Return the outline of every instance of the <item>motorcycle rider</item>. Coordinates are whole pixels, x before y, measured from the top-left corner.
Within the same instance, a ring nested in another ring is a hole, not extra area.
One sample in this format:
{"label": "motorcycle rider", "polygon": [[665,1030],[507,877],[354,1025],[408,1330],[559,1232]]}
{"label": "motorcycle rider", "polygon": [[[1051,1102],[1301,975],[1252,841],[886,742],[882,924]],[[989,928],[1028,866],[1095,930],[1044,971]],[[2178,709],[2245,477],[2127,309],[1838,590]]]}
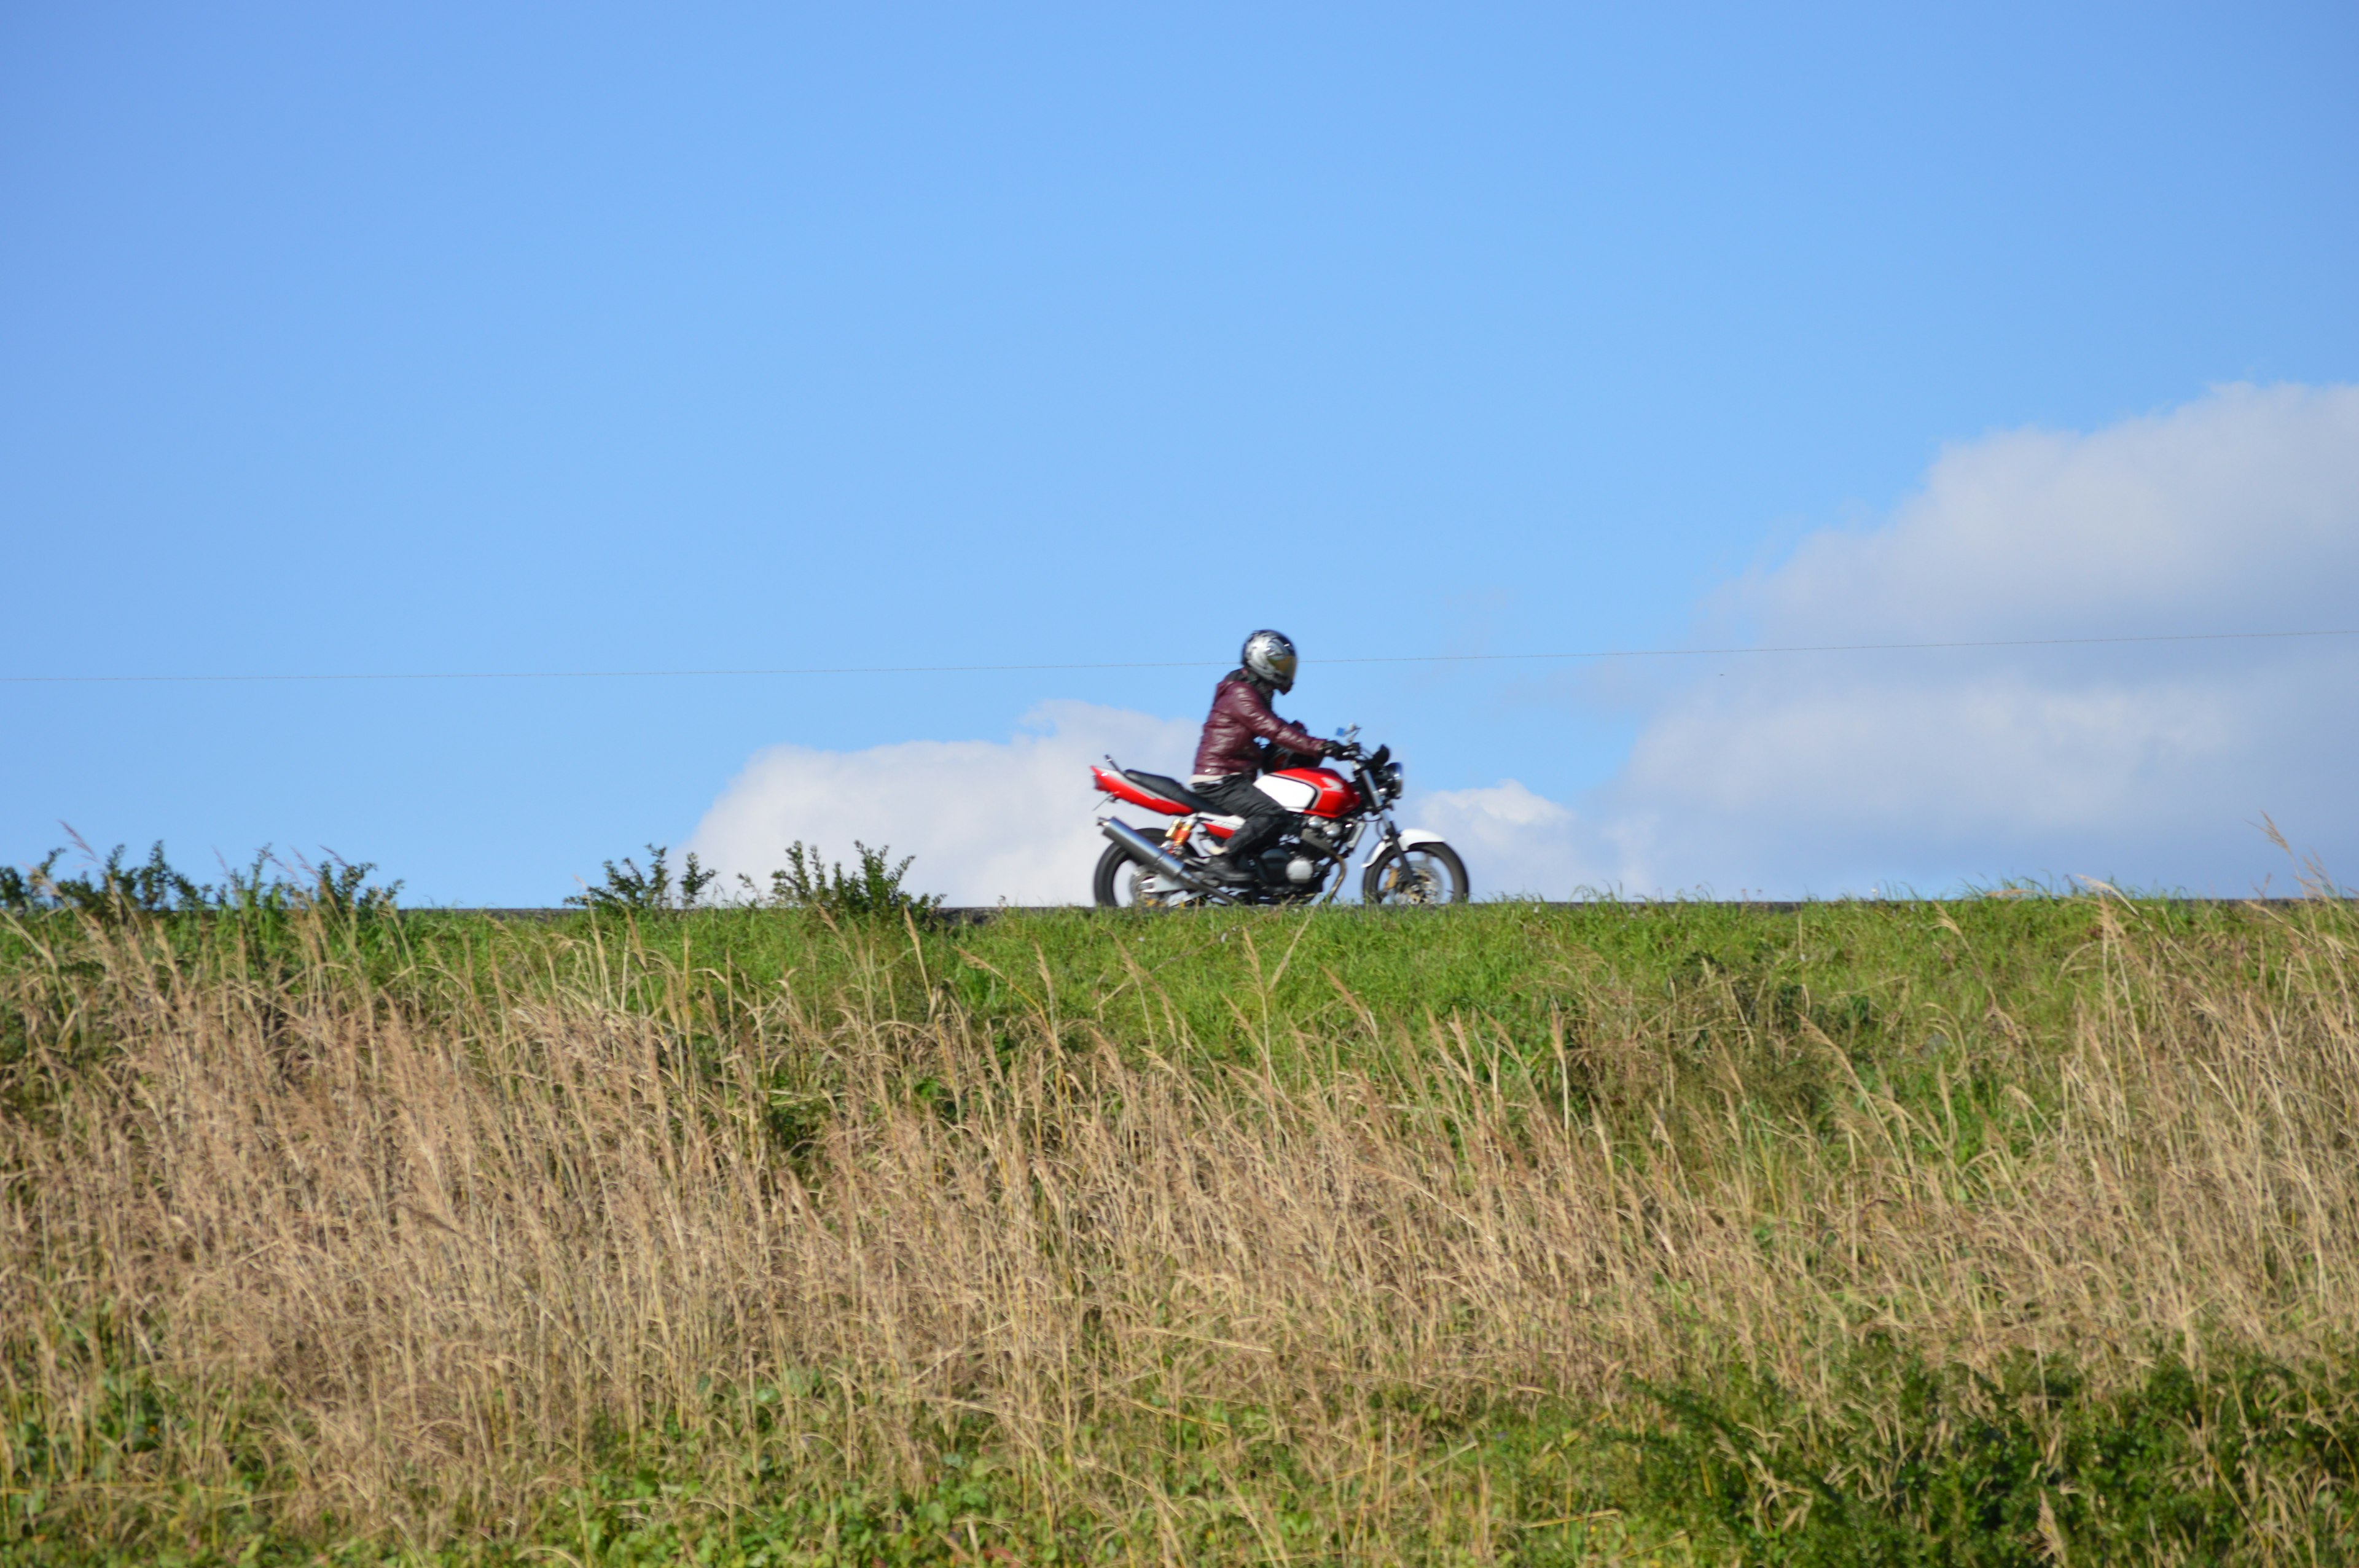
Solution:
{"label": "motorcycle rider", "polygon": [[1290,693],[1298,665],[1297,648],[1282,633],[1266,629],[1253,632],[1243,643],[1239,665],[1218,683],[1195,758],[1190,783],[1195,793],[1221,811],[1245,819],[1224,848],[1207,858],[1206,868],[1216,880],[1233,885],[1256,882],[1257,857],[1285,828],[1292,814],[1254,785],[1259,773],[1298,764],[1291,752],[1306,761],[1343,754],[1348,748],[1319,738],[1277,716],[1270,707],[1271,693]]}

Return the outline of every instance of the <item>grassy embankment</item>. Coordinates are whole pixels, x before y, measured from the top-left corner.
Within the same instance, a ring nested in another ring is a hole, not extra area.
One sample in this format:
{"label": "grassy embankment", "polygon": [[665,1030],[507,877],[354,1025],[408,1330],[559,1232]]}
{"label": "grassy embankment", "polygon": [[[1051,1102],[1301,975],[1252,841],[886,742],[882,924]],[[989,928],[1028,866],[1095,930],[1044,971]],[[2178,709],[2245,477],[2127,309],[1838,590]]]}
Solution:
{"label": "grassy embankment", "polygon": [[312,914],[0,921],[0,1553],[13,1560],[707,1562],[2338,1561],[2354,1552],[2359,1329],[2359,1018],[2350,913],[1999,899],[1773,914],[1702,906],[1131,918],[1045,915],[952,931],[766,912],[506,925],[463,916]]}

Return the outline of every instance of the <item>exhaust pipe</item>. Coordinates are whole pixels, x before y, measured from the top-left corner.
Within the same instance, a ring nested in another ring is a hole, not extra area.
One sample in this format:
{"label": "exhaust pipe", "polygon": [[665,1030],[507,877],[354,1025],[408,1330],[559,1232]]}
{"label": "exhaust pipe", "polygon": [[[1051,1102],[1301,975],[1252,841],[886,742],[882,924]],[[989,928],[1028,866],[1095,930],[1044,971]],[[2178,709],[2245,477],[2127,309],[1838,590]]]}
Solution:
{"label": "exhaust pipe", "polygon": [[1104,837],[1125,849],[1136,860],[1151,867],[1159,873],[1193,890],[1205,892],[1205,885],[1186,868],[1179,859],[1119,819],[1109,817],[1101,820],[1100,825]]}

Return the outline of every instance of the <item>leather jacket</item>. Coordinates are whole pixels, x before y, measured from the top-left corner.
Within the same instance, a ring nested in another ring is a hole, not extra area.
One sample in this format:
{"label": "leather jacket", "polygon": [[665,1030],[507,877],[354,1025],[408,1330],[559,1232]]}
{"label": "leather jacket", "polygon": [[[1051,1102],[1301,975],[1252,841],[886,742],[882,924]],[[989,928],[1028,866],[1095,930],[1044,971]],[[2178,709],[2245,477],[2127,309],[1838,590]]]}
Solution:
{"label": "leather jacket", "polygon": [[1240,669],[1230,672],[1217,687],[1191,772],[1199,779],[1260,773],[1268,759],[1264,745],[1318,758],[1327,753],[1325,744],[1308,731],[1279,718],[1271,710],[1267,690]]}

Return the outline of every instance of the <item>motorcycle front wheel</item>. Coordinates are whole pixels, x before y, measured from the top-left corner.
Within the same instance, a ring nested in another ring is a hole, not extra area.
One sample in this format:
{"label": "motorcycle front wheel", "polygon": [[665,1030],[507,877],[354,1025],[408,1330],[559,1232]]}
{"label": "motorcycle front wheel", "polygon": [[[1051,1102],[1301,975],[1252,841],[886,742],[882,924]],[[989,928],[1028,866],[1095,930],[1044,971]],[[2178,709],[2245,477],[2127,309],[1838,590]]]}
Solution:
{"label": "motorcycle front wheel", "polygon": [[1447,843],[1423,842],[1407,848],[1388,847],[1375,858],[1364,873],[1362,897],[1365,904],[1429,905],[1465,903],[1469,897],[1470,882],[1462,860]]}
{"label": "motorcycle front wheel", "polygon": [[[1190,901],[1185,890],[1173,886],[1150,867],[1136,860],[1121,845],[1109,843],[1097,865],[1093,881],[1094,903],[1101,907],[1168,908]],[[1166,836],[1160,829],[1141,829],[1149,839],[1161,844]]]}

